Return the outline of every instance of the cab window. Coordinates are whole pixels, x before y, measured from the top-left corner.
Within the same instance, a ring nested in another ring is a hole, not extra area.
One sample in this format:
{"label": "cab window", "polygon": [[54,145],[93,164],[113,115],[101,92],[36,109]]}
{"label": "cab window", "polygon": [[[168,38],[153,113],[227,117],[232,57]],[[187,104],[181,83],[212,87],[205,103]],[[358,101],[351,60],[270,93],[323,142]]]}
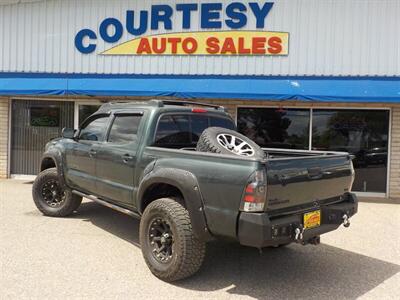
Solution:
{"label": "cab window", "polygon": [[104,138],[106,131],[109,118],[108,116],[102,116],[90,121],[86,124],[84,124],[80,131],[79,136],[79,140],[88,141],[100,141]]}
{"label": "cab window", "polygon": [[185,115],[166,115],[161,118],[158,125],[155,141],[155,145],[161,147],[177,147],[175,148],[184,147],[189,147],[191,143],[190,132],[189,116]]}
{"label": "cab window", "polygon": [[235,126],[231,119],[204,115],[195,115],[183,114],[181,115],[165,115],[160,118],[155,137],[154,146],[168,148],[187,148],[195,147],[198,141],[200,136],[205,129],[209,127],[216,126],[231,129],[235,129]]}
{"label": "cab window", "polygon": [[107,142],[111,143],[129,143],[136,140],[141,117],[140,115],[117,115],[114,120],[110,130]]}

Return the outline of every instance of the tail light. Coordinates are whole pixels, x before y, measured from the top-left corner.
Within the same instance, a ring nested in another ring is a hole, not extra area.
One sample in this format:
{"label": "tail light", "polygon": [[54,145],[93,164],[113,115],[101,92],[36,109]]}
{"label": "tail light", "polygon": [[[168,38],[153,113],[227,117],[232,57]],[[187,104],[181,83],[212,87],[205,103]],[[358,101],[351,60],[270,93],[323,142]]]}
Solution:
{"label": "tail light", "polygon": [[207,110],[202,108],[193,108],[192,111],[194,113],[207,113]]}
{"label": "tail light", "polygon": [[266,177],[264,170],[259,170],[252,174],[249,182],[246,186],[243,195],[240,207],[240,210],[246,212],[260,212],[264,211],[264,208],[266,200],[266,194],[267,190]]}

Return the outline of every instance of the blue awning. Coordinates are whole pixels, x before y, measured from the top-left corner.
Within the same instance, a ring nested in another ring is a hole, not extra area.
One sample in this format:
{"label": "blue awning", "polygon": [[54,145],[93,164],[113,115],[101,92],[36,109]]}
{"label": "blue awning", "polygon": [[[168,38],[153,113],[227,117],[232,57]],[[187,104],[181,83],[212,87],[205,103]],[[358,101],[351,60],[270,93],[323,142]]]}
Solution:
{"label": "blue awning", "polygon": [[150,97],[165,96],[180,98],[227,98],[249,100],[291,100],[337,102],[377,102],[400,103],[400,77],[290,77],[242,76],[209,76],[135,75],[106,75],[50,74],[0,73],[0,95],[14,96],[23,95],[39,96],[49,95],[104,96],[146,96]]}

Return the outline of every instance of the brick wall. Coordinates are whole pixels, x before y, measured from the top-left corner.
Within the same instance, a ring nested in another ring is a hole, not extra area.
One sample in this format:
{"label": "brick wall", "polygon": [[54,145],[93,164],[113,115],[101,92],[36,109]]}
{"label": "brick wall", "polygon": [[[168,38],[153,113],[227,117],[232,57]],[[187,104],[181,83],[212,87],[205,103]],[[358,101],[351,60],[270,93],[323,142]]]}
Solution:
{"label": "brick wall", "polygon": [[395,198],[400,198],[400,107],[395,107],[392,111],[392,129],[391,134],[392,138],[391,139],[391,161],[390,168],[389,189],[389,193],[390,197]]}
{"label": "brick wall", "polygon": [[8,120],[9,100],[7,99],[1,99],[0,97],[0,178],[7,178],[8,154]]}

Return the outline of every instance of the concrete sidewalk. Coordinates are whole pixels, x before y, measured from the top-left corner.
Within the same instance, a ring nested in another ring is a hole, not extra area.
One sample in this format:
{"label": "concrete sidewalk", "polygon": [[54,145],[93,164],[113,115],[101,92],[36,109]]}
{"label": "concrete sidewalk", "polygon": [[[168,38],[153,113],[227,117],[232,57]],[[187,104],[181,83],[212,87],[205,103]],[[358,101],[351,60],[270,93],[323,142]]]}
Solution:
{"label": "concrete sidewalk", "polygon": [[322,236],[320,246],[302,246],[294,244],[282,249],[265,249],[261,255],[257,249],[242,247],[234,243],[214,242],[208,245],[206,260],[200,272],[192,278],[173,284],[164,283],[153,276],[142,259],[138,238],[138,221],[91,202],[85,201],[77,214],[69,218],[58,219],[43,217],[36,209],[31,198],[31,183],[14,180],[2,180],[0,184],[0,246],[1,250],[0,299],[52,298],[121,299],[187,299],[194,298],[213,299],[250,298],[263,299],[353,299],[357,298],[372,299],[400,299],[400,204],[395,201],[368,200],[360,203],[359,214],[352,218],[350,228],[346,229],[342,227],[336,231]]}

